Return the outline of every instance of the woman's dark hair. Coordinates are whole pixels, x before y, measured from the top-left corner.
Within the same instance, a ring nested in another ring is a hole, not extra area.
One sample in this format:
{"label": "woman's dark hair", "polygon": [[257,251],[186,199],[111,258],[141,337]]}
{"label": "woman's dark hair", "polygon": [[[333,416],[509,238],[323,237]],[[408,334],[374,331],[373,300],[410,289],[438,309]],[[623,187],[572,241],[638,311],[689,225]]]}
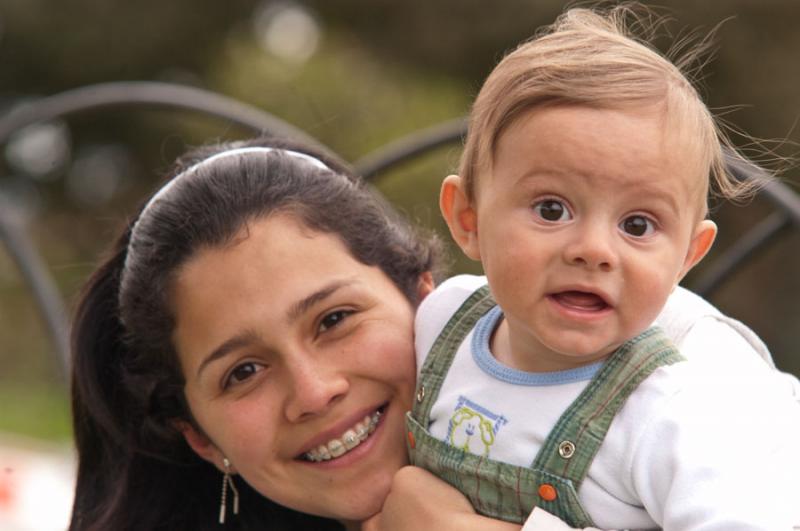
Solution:
{"label": "woman's dark hair", "polygon": [[[74,430],[80,463],[70,531],[124,531],[220,529],[217,522],[222,476],[216,468],[196,455],[188,446],[177,428],[180,422],[194,423],[184,396],[184,381],[171,338],[175,319],[168,295],[176,272],[198,249],[226,245],[250,222],[273,214],[289,214],[311,229],[339,237],[357,261],[379,267],[414,305],[421,274],[432,270],[437,243],[432,237],[423,237],[342,164],[297,146],[269,138],[197,149],[178,161],[169,176],[182,176],[122,232],[109,256],[88,281],[80,298],[72,330],[72,399]],[[302,514],[274,504],[237,478],[242,508],[239,517],[228,518],[226,528],[248,530],[341,529],[337,522]],[[192,167],[217,153],[249,146],[273,147],[312,154],[330,169],[325,169],[281,150],[234,154]]]}

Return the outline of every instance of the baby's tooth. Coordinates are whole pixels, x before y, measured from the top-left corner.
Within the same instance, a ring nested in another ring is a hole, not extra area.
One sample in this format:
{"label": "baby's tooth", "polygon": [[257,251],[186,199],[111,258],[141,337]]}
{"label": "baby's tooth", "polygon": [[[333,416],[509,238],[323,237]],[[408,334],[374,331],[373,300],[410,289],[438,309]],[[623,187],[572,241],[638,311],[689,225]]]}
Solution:
{"label": "baby's tooth", "polygon": [[332,457],[338,457],[342,455],[347,451],[344,445],[340,440],[336,439],[332,439],[332,440],[328,442],[328,449]]}

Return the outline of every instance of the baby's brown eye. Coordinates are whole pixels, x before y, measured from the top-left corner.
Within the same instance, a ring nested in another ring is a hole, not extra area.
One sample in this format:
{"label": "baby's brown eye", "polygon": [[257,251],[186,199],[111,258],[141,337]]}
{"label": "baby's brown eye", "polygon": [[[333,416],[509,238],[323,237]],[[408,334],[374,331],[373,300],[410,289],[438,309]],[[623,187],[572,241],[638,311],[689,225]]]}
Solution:
{"label": "baby's brown eye", "polygon": [[634,215],[636,216],[631,216],[623,220],[621,227],[624,232],[632,236],[639,237],[645,236],[651,234],[654,229],[654,225],[652,221],[645,217],[640,215]]}
{"label": "baby's brown eye", "polygon": [[546,221],[556,222],[557,221],[565,221],[571,219],[571,215],[565,205],[561,201],[549,199],[540,202],[534,205],[534,210],[540,218]]}

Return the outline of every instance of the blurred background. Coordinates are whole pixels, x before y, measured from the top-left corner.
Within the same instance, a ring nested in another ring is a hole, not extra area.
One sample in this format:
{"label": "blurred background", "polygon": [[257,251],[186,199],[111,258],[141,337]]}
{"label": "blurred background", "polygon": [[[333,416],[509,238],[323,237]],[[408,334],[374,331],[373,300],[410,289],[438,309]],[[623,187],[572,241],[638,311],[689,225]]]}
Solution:
{"label": "blurred background", "polygon": [[[125,80],[165,81],[216,91],[270,112],[307,132],[351,162],[404,135],[466,114],[482,81],[503,53],[561,12],[566,2],[554,0],[403,0],[228,0],[221,2],[191,0],[0,0],[0,115],[19,104],[89,84]],[[188,147],[215,139],[235,139],[249,133],[223,121],[187,111],[113,108],[36,125],[16,132],[0,149],[0,207],[13,214],[47,264],[68,307],[112,237],[174,159]],[[710,106],[730,124],[756,137],[777,140],[780,155],[796,153],[800,107],[800,3],[796,0],[728,0],[722,1],[658,0],[676,20],[668,26],[676,36],[695,28],[706,32],[725,20],[718,32],[716,57],[705,71],[702,92]],[[0,249],[0,433],[13,433],[16,441],[45,441],[58,448],[68,446],[70,437],[67,385],[31,294],[5,249]],[[723,311],[751,325],[769,345],[780,368],[800,375],[800,276],[800,231],[796,231],[754,257],[710,298]],[[459,151],[457,143],[377,177],[374,184],[407,214],[447,236],[435,205],[440,179],[456,167]],[[714,254],[718,253],[769,212],[770,204],[759,199],[746,206],[721,205],[712,212],[722,229]],[[12,473],[0,469],[0,510],[8,500]],[[453,271],[478,271],[452,251]],[[797,191],[799,171],[790,169],[781,177]],[[745,148],[748,140],[735,138]]]}

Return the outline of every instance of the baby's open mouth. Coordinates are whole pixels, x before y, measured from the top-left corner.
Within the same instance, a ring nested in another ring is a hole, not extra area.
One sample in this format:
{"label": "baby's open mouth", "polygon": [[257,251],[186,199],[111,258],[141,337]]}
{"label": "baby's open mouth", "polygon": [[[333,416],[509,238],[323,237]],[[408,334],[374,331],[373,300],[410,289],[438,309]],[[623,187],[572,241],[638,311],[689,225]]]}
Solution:
{"label": "baby's open mouth", "polygon": [[588,292],[570,290],[552,294],[551,297],[562,306],[572,309],[584,311],[600,311],[610,307],[603,297],[597,294]]}
{"label": "baby's open mouth", "polygon": [[367,439],[374,432],[380,421],[386,406],[384,405],[379,408],[371,415],[366,416],[352,427],[346,430],[339,438],[335,438],[303,454],[300,458],[305,461],[316,462],[326,461],[340,457],[356,447]]}

